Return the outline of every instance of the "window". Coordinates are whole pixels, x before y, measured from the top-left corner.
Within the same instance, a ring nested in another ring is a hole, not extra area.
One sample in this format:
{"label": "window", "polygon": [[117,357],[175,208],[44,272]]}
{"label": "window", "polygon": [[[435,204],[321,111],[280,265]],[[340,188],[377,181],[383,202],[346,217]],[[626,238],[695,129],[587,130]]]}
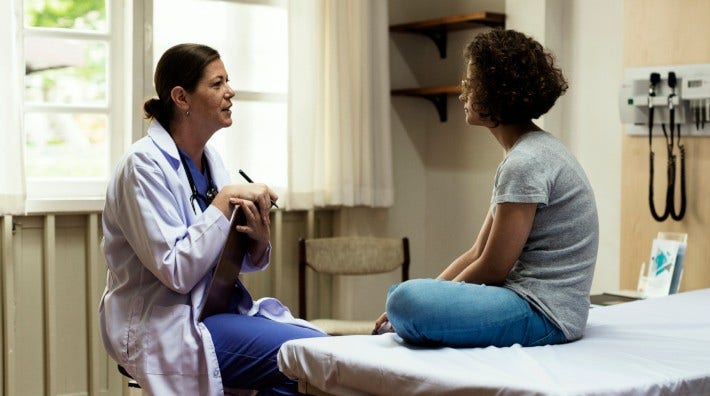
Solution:
{"label": "window", "polygon": [[230,78],[230,84],[237,94],[233,100],[233,123],[231,127],[218,131],[208,143],[218,149],[235,182],[243,183],[236,171],[243,168],[255,182],[265,182],[279,194],[284,194],[287,181],[287,100],[288,74],[288,15],[285,0],[230,0],[212,1],[190,0],[154,0],[153,24],[154,66],[165,50],[178,43],[191,42],[209,45],[219,51]]}
{"label": "window", "polygon": [[22,124],[24,164],[27,193],[26,211],[101,210],[107,181],[115,165],[131,143],[146,132],[141,120],[143,94],[152,94],[152,73],[158,58],[168,47],[181,42],[197,42],[209,45],[220,51],[236,93],[233,110],[233,126],[218,132],[209,143],[219,149],[236,182],[241,182],[236,170],[243,169],[256,181],[267,183],[280,194],[285,190],[287,179],[287,155],[288,18],[285,0],[83,0],[13,0],[19,6],[22,20],[20,57],[25,66],[25,75],[17,82],[22,85]]}
{"label": "window", "polygon": [[23,30],[25,70],[23,104],[23,124],[25,169],[28,200],[66,198],[103,197],[111,166],[125,149],[123,143],[126,92],[116,82],[124,79],[121,53],[124,49],[120,27],[124,18],[119,1],[103,0],[23,0],[24,26]]}

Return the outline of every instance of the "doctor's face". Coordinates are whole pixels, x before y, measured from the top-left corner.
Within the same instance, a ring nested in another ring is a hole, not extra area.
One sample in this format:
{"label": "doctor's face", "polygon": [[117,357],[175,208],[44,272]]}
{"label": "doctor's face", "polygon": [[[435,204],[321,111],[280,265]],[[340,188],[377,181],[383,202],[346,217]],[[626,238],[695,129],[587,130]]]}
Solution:
{"label": "doctor's face", "polygon": [[190,109],[190,118],[194,117],[206,126],[215,131],[222,128],[232,125],[231,110],[232,103],[231,100],[235,93],[228,84],[228,76],[224,65],[221,59],[216,59],[205,67],[202,78],[198,82],[194,92],[190,94],[191,98]]}

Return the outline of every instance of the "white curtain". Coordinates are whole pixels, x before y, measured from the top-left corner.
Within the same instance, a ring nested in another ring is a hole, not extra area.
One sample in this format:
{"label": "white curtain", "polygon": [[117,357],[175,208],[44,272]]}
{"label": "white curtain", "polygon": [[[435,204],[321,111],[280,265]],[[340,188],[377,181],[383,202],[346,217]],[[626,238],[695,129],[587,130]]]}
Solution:
{"label": "white curtain", "polygon": [[390,206],[393,201],[392,152],[391,148],[387,2],[379,0],[300,0],[289,2],[289,80],[288,183],[287,204],[289,209],[309,209],[315,207],[342,206],[360,206],[383,207]]}
{"label": "white curtain", "polygon": [[21,41],[22,18],[19,13],[20,7],[19,0],[0,1],[0,53],[2,57],[0,61],[0,86],[3,90],[3,95],[0,95],[0,140],[3,146],[0,158],[0,214],[20,214],[24,212],[24,205],[26,193],[25,185],[23,155],[22,106],[22,83],[24,74],[21,63],[23,45]]}

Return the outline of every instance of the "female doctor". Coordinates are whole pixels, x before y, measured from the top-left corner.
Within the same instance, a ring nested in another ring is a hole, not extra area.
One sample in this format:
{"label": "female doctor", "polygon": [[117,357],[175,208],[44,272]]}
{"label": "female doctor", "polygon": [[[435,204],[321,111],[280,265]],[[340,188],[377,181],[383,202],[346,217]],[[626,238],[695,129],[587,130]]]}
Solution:
{"label": "female doctor", "polygon": [[146,101],[144,107],[147,118],[152,119],[147,136],[137,141],[119,163],[109,183],[103,215],[103,249],[108,265],[107,284],[99,306],[101,332],[106,351],[151,395],[222,395],[224,387],[260,390],[267,394],[296,394],[297,384],[278,372],[276,355],[282,343],[290,339],[323,336],[321,332],[308,326],[307,322],[296,319],[275,298],[254,301],[239,280],[231,304],[235,312],[211,316],[199,323],[198,318],[212,272],[230,228],[230,217],[236,204],[244,210],[248,224],[237,227],[237,231],[246,233],[252,241],[242,266],[244,271],[262,270],[269,264],[270,236],[269,208],[278,196],[264,184],[231,185],[229,175],[216,151],[205,144],[216,131],[232,124],[231,111],[234,92],[229,86],[227,72],[217,51],[204,45],[182,44],[168,49],[157,64],[154,81],[158,97]]}

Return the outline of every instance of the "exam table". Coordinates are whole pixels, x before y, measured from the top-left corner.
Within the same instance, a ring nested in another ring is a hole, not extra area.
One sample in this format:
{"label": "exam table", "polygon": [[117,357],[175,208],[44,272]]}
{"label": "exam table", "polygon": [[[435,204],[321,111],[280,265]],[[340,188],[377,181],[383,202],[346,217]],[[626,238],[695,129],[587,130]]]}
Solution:
{"label": "exam table", "polygon": [[282,346],[278,355],[278,363],[283,374],[298,379],[300,392],[316,395],[658,395],[710,395],[710,289],[694,291],[609,306],[591,308],[584,337],[576,342],[560,345],[536,347],[438,348],[423,348],[407,345],[394,333],[375,336],[347,336],[291,340]]}

